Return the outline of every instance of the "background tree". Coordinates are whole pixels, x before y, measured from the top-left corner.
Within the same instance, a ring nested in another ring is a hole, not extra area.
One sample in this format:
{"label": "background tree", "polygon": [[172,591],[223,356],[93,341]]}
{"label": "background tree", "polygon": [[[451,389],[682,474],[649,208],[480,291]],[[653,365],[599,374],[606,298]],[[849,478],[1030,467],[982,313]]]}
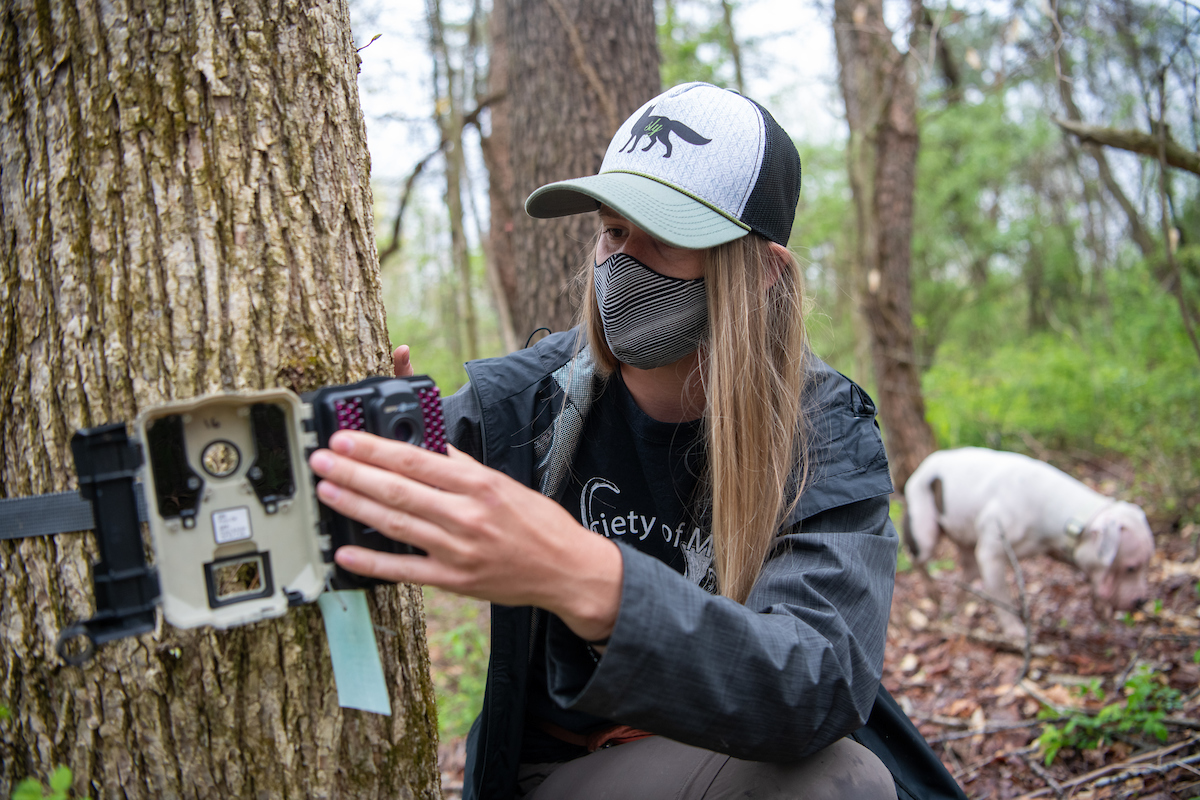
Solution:
{"label": "background tree", "polygon": [[[132,417],[148,404],[210,392],[283,385],[302,390],[388,370],[388,349],[373,236],[369,167],[356,83],[357,61],[344,2],[264,6],[252,3],[44,4],[15,0],[0,16],[0,484],[8,498],[72,488],[69,440],[74,429]],[[170,629],[104,646],[86,668],[65,667],[54,653],[60,629],[90,615],[92,537],[67,535],[0,543],[0,700],[13,714],[0,728],[0,795],[8,796],[16,780],[66,763],[75,773],[74,791],[96,797],[438,797],[433,710],[420,597],[413,586],[375,590],[372,604],[394,711],[391,718],[338,709],[322,622],[314,606],[294,609],[283,618],[227,631]]]}
{"label": "background tree", "polygon": [[[910,474],[937,445],[927,422],[913,343],[910,277],[913,201],[918,140],[915,85],[909,61],[892,43],[892,34],[884,22],[882,0],[834,0],[834,29],[842,89],[850,132],[847,160],[857,223],[857,275],[855,280],[861,314],[870,336],[878,403],[895,486],[900,491]],[[920,3],[914,3],[914,18],[919,20]]]}
{"label": "background tree", "polygon": [[[427,18],[430,30],[430,46],[434,62],[435,111],[437,117],[445,161],[446,200],[451,242],[451,256],[458,285],[457,313],[448,316],[461,321],[463,345],[459,350],[464,360],[473,360],[479,357],[479,341],[475,308],[472,296],[471,266],[465,229],[463,186],[465,163],[463,143],[463,105],[468,63],[458,68],[451,57],[444,30],[440,0],[427,0]],[[475,23],[474,16],[470,23],[473,32]]]}
{"label": "background tree", "polygon": [[504,62],[492,61],[491,87],[505,86],[505,101],[492,109],[493,130],[505,130],[508,139],[506,152],[494,140],[489,164],[499,164],[492,192],[505,191],[504,180],[512,176],[503,205],[512,210],[510,241],[515,265],[515,293],[511,300],[513,327],[520,341],[542,325],[560,331],[572,325],[577,299],[571,283],[587,255],[597,224],[588,214],[547,221],[530,219],[523,211],[524,200],[538,185],[597,172],[609,141],[625,118],[660,90],[658,53],[652,0],[547,0],[536,2],[495,0],[491,35],[503,42]]}

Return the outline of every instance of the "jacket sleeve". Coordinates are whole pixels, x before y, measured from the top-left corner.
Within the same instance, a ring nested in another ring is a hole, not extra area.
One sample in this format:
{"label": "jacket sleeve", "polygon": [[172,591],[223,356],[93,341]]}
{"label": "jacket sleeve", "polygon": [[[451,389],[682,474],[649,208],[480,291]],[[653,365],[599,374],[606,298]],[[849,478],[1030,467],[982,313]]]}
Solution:
{"label": "jacket sleeve", "polygon": [[605,655],[596,664],[581,641],[555,618],[548,633],[548,672],[552,697],[560,704],[678,740],[748,760],[789,761],[814,753],[863,725],[871,711],[881,673],[886,629],[893,585],[897,538],[888,516],[887,495],[832,508],[804,520],[800,532],[781,535],[745,606],[705,592],[656,559],[624,546],[623,594],[617,622]]}
{"label": "jacket sleeve", "polygon": [[442,407],[446,430],[447,440],[456,448],[470,455],[478,461],[485,463],[481,420],[482,416],[477,398],[468,382],[452,395],[443,398]]}

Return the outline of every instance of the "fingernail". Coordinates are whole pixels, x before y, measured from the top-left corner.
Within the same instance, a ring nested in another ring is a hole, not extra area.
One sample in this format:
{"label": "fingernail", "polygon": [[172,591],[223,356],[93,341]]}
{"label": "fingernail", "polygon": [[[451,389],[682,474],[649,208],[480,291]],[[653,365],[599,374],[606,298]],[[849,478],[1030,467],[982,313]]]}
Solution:
{"label": "fingernail", "polygon": [[310,458],[309,462],[312,469],[316,472],[323,473],[331,469],[333,462],[332,456],[326,451],[322,450],[317,450]]}
{"label": "fingernail", "polygon": [[354,438],[346,433],[339,432],[330,437],[330,448],[342,454],[348,455],[352,453],[354,448]]}
{"label": "fingernail", "polygon": [[352,548],[342,547],[335,551],[335,561],[344,568],[353,570],[356,567],[361,567],[363,563],[363,558]]}
{"label": "fingernail", "polygon": [[317,486],[317,492],[319,497],[326,502],[334,502],[340,497],[341,491],[336,485],[327,481],[320,481]]}

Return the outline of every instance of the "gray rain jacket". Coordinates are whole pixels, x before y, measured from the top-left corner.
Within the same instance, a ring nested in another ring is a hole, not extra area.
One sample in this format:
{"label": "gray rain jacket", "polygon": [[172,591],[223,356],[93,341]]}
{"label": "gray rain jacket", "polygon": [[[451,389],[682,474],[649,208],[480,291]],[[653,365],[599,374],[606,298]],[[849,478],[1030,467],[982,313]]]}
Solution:
{"label": "gray rain jacket", "polygon": [[[888,516],[889,473],[870,398],[859,387],[814,357],[804,400],[810,435],[810,473],[794,513],[785,521],[746,604],[710,595],[655,558],[621,544],[624,572],[620,612],[605,655],[596,663],[578,638],[553,616],[547,627],[547,672],[551,695],[559,704],[700,747],[751,760],[786,761],[804,757],[861,728],[877,702],[898,540]],[[444,402],[451,442],[480,461],[557,500],[597,385],[587,350],[577,356],[575,332],[550,335],[533,347],[505,357],[468,363],[470,385]],[[492,605],[491,657],[483,708],[469,735],[464,800],[513,796],[524,724],[525,687],[538,609]]]}

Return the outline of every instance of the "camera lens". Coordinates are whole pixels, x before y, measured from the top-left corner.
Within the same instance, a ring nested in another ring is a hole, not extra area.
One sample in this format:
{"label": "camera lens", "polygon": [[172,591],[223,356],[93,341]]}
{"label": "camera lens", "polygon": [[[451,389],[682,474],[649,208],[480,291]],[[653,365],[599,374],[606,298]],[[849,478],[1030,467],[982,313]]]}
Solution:
{"label": "camera lens", "polygon": [[412,442],[415,437],[416,431],[411,420],[402,418],[395,421],[392,427],[393,437],[397,440],[407,442]]}

